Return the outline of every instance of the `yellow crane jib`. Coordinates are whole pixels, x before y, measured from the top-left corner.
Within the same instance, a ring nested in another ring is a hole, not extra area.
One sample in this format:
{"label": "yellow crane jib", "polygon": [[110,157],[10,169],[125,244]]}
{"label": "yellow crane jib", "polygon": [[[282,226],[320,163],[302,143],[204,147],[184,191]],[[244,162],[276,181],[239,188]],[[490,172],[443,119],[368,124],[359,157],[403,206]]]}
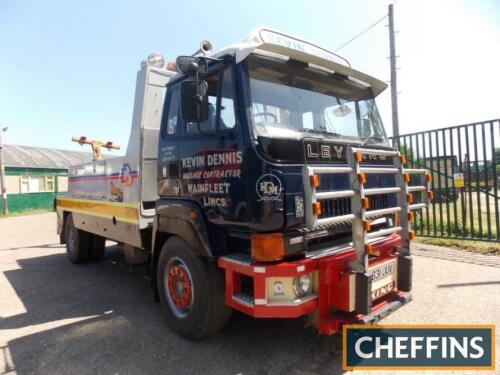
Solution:
{"label": "yellow crane jib", "polygon": [[87,144],[91,145],[93,153],[93,160],[102,160],[102,154],[101,150],[103,146],[104,147],[109,150],[119,150],[120,146],[110,141],[106,142],[101,141],[97,140],[88,139],[88,137],[84,136],[76,137],[72,137],[72,141],[79,143],[81,145]]}

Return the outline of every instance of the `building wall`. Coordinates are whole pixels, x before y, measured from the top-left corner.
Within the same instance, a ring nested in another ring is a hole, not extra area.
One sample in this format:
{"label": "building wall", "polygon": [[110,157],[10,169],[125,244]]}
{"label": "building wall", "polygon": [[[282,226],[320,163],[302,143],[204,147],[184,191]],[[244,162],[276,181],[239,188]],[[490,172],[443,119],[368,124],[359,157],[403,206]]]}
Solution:
{"label": "building wall", "polygon": [[54,206],[54,200],[57,194],[67,190],[67,170],[63,169],[17,168],[19,167],[6,167],[6,179],[7,201],[9,213],[12,213],[35,210],[51,210]]}

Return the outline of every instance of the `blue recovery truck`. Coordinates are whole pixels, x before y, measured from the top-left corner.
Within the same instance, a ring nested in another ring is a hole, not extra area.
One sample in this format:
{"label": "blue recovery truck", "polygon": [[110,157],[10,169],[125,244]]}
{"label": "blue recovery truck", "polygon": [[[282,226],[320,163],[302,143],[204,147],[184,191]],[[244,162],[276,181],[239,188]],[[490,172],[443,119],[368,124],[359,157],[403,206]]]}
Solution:
{"label": "blue recovery truck", "polygon": [[411,300],[412,281],[411,228],[415,210],[423,209],[432,197],[429,173],[422,169],[404,169],[405,158],[389,144],[374,98],[386,88],[386,84],[350,67],[345,59],[316,45],[270,29],[260,28],[250,33],[246,40],[215,52],[206,40],[197,52],[168,63],[158,54],[151,54],[138,71],[131,135],[125,156],[101,159],[99,147],[117,148],[112,144],[77,138],[79,142],[93,145],[96,161],[70,168],[68,195],[57,197],[58,231],[73,264],[101,259],[106,238],[123,244],[126,258],[131,263],[148,262],[155,294],[162,305],[168,325],[183,336],[194,339],[214,333],[225,325],[234,309],[257,318],[292,318],[304,316],[308,326],[316,327],[321,334],[331,335],[340,331],[344,323],[374,323]]}

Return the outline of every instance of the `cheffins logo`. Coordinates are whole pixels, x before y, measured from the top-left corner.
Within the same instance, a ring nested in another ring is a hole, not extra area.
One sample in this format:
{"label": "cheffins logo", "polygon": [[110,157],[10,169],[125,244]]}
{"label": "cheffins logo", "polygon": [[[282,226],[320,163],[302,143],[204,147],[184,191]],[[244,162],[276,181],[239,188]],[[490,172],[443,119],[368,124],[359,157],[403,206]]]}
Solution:
{"label": "cheffins logo", "polygon": [[272,174],[263,174],[258,180],[256,184],[256,191],[260,201],[278,200],[280,196],[282,190],[282,185],[280,179],[276,175]]}
{"label": "cheffins logo", "polygon": [[424,370],[450,369],[473,370],[493,370],[495,363],[495,325],[472,325],[468,326],[456,325],[392,325],[383,326],[345,325],[343,329],[343,370],[381,369],[396,370],[402,369],[409,370],[419,369]]}

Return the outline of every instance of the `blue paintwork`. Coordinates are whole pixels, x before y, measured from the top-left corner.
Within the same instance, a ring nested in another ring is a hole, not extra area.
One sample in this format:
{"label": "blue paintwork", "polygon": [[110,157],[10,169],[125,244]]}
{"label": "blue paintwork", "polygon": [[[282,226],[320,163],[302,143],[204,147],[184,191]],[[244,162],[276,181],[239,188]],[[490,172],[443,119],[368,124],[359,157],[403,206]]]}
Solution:
{"label": "blue paintwork", "polygon": [[[271,156],[263,151],[254,137],[251,121],[251,101],[249,95],[249,85],[244,63],[235,65],[229,55],[224,66],[232,68],[234,107],[236,118],[236,126],[233,130],[209,134],[190,135],[186,133],[179,115],[177,134],[168,136],[165,131],[168,114],[168,103],[171,95],[167,93],[158,156],[158,181],[172,180],[173,185],[178,181],[179,190],[175,193],[158,192],[161,197],[157,206],[160,215],[169,215],[169,207],[174,204],[185,205],[190,208],[196,207],[204,221],[204,225],[214,256],[223,252],[242,251],[242,249],[227,249],[223,242],[226,234],[249,238],[250,233],[261,232],[291,232],[304,226],[305,218],[295,218],[295,196],[299,195],[305,197],[301,172],[305,160],[293,160],[285,163],[273,160]],[[198,171],[204,173],[215,169],[206,165],[209,155],[228,154],[241,151],[241,163],[221,166],[223,168],[235,168],[240,170],[240,178],[226,177],[213,179],[207,178],[194,179],[185,178],[189,172]],[[269,173],[279,178],[282,189],[276,200],[262,200],[258,195],[256,184],[260,177]],[[194,183],[205,183],[211,185],[221,183],[230,185],[225,194],[202,193],[194,194],[189,192],[189,184]],[[325,179],[322,183],[324,189],[346,189],[349,183],[347,174]],[[183,166],[182,159],[195,158],[196,162],[201,158],[205,159],[205,165],[194,167]],[[206,198],[224,198],[227,206],[207,205]],[[303,159],[304,141],[290,140],[289,147],[298,148]],[[370,176],[368,186],[386,185],[391,183]],[[183,79],[179,78],[169,83],[167,92]],[[182,171],[182,177],[170,173],[175,166]],[[169,147],[175,151],[167,157],[165,153]]]}

